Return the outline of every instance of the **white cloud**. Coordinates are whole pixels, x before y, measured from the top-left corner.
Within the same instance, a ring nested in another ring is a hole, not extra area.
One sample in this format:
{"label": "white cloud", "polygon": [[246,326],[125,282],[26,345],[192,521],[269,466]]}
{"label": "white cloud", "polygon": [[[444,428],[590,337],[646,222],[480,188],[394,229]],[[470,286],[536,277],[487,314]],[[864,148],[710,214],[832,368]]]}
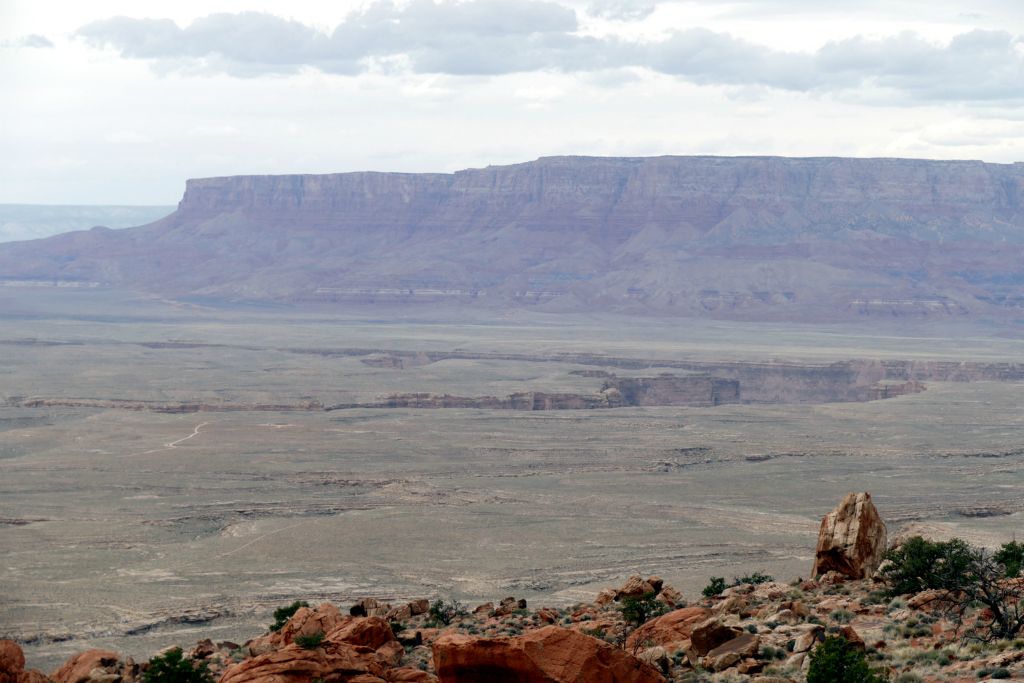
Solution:
{"label": "white cloud", "polygon": [[857,36],[827,43],[814,52],[781,50],[706,28],[673,29],[661,40],[640,41],[581,35],[574,11],[560,4],[538,0],[475,0],[466,2],[415,0],[406,6],[381,1],[347,17],[329,34],[296,21],[260,13],[216,14],[198,18],[184,29],[167,19],[134,19],[119,17],[89,23],[76,33],[91,45],[113,47],[122,57],[150,60],[160,71],[200,69],[246,77],[295,72],[310,67],[327,73],[356,74],[371,68],[405,68],[418,73],[461,75],[495,75],[552,70],[572,73],[639,67],[675,76],[697,84],[768,87],[795,91],[844,92],[861,88],[884,89],[907,99],[950,101],[1018,101],[1024,96],[1022,39],[1004,31],[976,30],[959,33],[943,45],[908,31],[882,38]]}
{"label": "white cloud", "polygon": [[170,204],[178,201],[186,177],[236,174],[353,171],[447,171],[558,154],[634,155],[699,153],[974,158],[1006,162],[1024,160],[1020,95],[1024,2],[977,0],[971,6],[981,17],[961,18],[962,2],[935,0],[926,8],[907,0],[823,3],[806,0],[665,0],[649,15],[634,10],[650,3],[595,3],[590,0],[397,2],[280,0],[98,0],[88,3],[53,0],[10,0],[0,3],[0,42],[40,34],[55,45],[47,49],[7,49],[0,54],[0,85],[9,104],[0,113],[0,202]]}

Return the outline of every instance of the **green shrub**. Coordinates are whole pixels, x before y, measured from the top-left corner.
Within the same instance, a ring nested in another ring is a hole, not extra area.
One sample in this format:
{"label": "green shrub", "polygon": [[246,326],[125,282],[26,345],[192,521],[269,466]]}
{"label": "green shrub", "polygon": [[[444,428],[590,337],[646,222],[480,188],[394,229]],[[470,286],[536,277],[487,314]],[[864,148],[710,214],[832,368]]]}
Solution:
{"label": "green shrub", "polygon": [[325,635],[322,631],[307,635],[299,635],[294,638],[295,644],[304,649],[310,650],[315,649],[320,646],[324,639]]}
{"label": "green shrub", "polygon": [[[914,536],[901,546],[885,556],[890,562],[882,571],[882,576],[889,582],[891,594],[917,592],[927,589],[938,589],[934,603],[960,628],[967,625],[970,631],[965,636],[986,641],[1011,638],[1024,628],[1024,584],[1005,581],[1008,570],[1012,569],[1018,548],[1016,543],[1006,545],[996,554],[974,547],[959,539],[936,543]],[[926,634],[926,626],[913,631]],[[973,612],[983,605],[986,609],[981,612]],[[975,623],[971,626],[971,614]]]}
{"label": "green shrub", "polygon": [[147,670],[142,675],[144,683],[213,683],[213,676],[209,671],[205,662],[196,664],[184,658],[181,648],[174,648],[163,655],[150,658]]}
{"label": "green shrub", "polygon": [[774,581],[774,577],[770,575],[764,574],[759,571],[753,572],[753,574],[739,578],[734,578],[734,585],[749,584],[758,585],[769,582]]}
{"label": "green shrub", "polygon": [[865,654],[841,637],[827,637],[810,655],[807,683],[879,683],[885,680],[869,668]]}
{"label": "green shrub", "polygon": [[1007,679],[1011,678],[1011,674],[1009,670],[1003,666],[992,671],[991,676],[992,679]]}
{"label": "green shrub", "polygon": [[702,591],[703,597],[713,597],[722,593],[727,587],[724,577],[711,577],[707,586]]}
{"label": "green shrub", "polygon": [[1000,550],[993,555],[994,560],[1004,566],[1006,578],[1015,578],[1021,576],[1021,570],[1024,565],[1024,543],[1020,543],[1013,541],[1001,546]]}
{"label": "green shrub", "polygon": [[302,607],[310,607],[307,601],[294,601],[291,605],[278,608],[274,611],[273,616],[275,620],[273,624],[268,628],[273,632],[279,631],[290,618]]}
{"label": "green shrub", "polygon": [[439,599],[431,604],[428,615],[429,621],[436,625],[449,625],[456,619],[466,615],[467,611],[459,601],[455,600],[448,602]]}
{"label": "green shrub", "polygon": [[930,541],[918,536],[909,539],[897,548],[886,553],[885,558],[889,562],[880,573],[889,585],[890,596],[922,592],[928,589],[939,589],[947,587],[954,578],[963,573],[972,561],[972,548],[960,538],[944,542]]}
{"label": "green shrub", "polygon": [[639,626],[651,619],[666,613],[669,609],[666,604],[657,600],[655,592],[649,592],[639,596],[627,596],[622,598],[620,608],[624,621],[634,626]]}
{"label": "green shrub", "polygon": [[829,617],[835,621],[842,624],[846,624],[850,622],[854,615],[849,610],[839,609],[830,613]]}
{"label": "green shrub", "polygon": [[742,584],[750,584],[757,585],[768,582],[774,581],[774,577],[758,571],[749,575],[741,577],[734,577],[732,583],[727,584],[724,577],[711,577],[708,584],[702,591],[703,597],[713,597],[722,593],[726,588],[738,586]]}

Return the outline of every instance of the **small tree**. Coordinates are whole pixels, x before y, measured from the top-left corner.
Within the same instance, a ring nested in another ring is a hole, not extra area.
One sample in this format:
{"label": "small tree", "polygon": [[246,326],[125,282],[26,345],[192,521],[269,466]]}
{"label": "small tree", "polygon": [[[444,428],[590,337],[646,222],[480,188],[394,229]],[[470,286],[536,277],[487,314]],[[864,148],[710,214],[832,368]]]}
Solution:
{"label": "small tree", "polygon": [[932,601],[962,630],[970,613],[979,605],[988,609],[979,614],[972,626],[964,633],[964,637],[986,641],[1013,637],[1024,628],[1024,580],[1007,577],[1017,549],[1004,546],[999,553],[993,554],[982,548],[975,548],[960,539],[934,543],[915,536],[899,548],[887,554],[888,564],[881,573],[890,584],[890,592],[895,595],[933,589],[937,592]]}
{"label": "small tree", "polygon": [[303,607],[310,607],[307,601],[295,601],[290,605],[278,608],[274,611],[273,616],[275,620],[273,624],[268,628],[273,632],[279,631],[298,610]]}
{"label": "small tree", "polygon": [[1021,570],[1024,565],[1024,543],[1019,543],[1014,541],[1005,544],[993,555],[993,559],[1003,565],[1005,569],[1005,575],[1010,578],[1016,578],[1021,576]]}
{"label": "small tree", "polygon": [[429,620],[437,624],[448,625],[454,620],[467,614],[466,610],[458,600],[447,602],[439,599],[432,603],[429,609]]}
{"label": "small tree", "polygon": [[213,677],[204,661],[196,664],[184,658],[181,648],[175,648],[160,656],[156,656],[150,659],[146,670],[142,676],[144,683],[213,683]]}
{"label": "small tree", "polygon": [[668,611],[668,606],[663,602],[657,600],[655,592],[648,592],[640,596],[626,596],[621,599],[620,611],[625,621],[634,628],[638,627],[651,619],[664,614]]}
{"label": "small tree", "polygon": [[955,583],[957,579],[971,563],[973,549],[965,542],[959,539],[952,539],[946,542],[938,542],[927,540],[919,536],[915,536],[908,539],[898,547],[885,554],[887,562],[880,573],[889,585],[891,596],[915,593],[930,589],[944,589]]}
{"label": "small tree", "polygon": [[864,652],[850,644],[847,640],[841,637],[828,637],[811,652],[807,677],[807,683],[880,683],[887,679],[869,668]]}
{"label": "small tree", "polygon": [[713,597],[722,593],[727,587],[724,577],[711,577],[707,586],[702,591],[702,595],[705,597]]}

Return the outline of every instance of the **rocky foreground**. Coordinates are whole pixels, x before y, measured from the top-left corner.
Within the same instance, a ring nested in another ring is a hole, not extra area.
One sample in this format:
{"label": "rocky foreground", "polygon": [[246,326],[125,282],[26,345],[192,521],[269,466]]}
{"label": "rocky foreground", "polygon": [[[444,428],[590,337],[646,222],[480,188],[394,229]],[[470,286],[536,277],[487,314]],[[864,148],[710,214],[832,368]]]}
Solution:
{"label": "rocky foreground", "polygon": [[[814,651],[828,638],[842,637],[885,677],[903,683],[1024,678],[1024,636],[987,642],[968,638],[964,626],[991,615],[973,604],[955,620],[932,590],[891,598],[878,571],[887,547],[886,529],[868,494],[851,494],[822,520],[812,578],[782,584],[756,572],[708,596],[689,600],[657,577],[632,576],[620,588],[602,590],[593,603],[568,608],[532,607],[514,597],[464,610],[455,602],[419,600],[393,606],[364,598],[345,613],[328,603],[313,607],[295,605],[277,629],[243,643],[201,641],[184,653],[187,661],[207,667],[219,683],[457,683],[499,681],[558,683],[642,683],[696,681],[748,681],[774,683],[806,681]],[[78,654],[50,675],[24,668],[25,660],[18,643],[0,640],[0,683],[133,683],[145,679],[148,665],[111,651],[91,650]]]}

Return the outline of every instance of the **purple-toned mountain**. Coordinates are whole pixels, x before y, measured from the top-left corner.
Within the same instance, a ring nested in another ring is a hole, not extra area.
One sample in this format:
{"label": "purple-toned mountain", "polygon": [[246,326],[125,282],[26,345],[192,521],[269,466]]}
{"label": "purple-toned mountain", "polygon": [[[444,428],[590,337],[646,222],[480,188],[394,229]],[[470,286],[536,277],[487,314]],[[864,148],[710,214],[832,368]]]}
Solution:
{"label": "purple-toned mountain", "polygon": [[33,241],[0,245],[0,281],[94,282],[179,296],[355,303],[455,303],[498,308],[529,305],[552,310],[591,310],[758,319],[828,320],[872,315],[960,315],[1020,317],[1024,311],[1024,164],[886,159],[735,157],[588,158],[554,157],[521,164],[438,174],[352,173],[326,175],[246,176],[189,180],[177,212],[150,225],[115,231],[100,228]]}

